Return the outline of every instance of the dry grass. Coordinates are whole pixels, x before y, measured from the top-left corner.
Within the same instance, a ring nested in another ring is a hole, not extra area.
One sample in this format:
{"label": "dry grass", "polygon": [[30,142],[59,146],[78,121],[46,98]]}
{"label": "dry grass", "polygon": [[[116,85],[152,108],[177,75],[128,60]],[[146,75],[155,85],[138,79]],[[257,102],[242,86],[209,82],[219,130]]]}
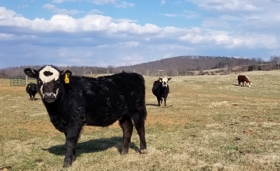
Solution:
{"label": "dry grass", "polygon": [[280,170],[280,117],[279,113],[280,105],[280,84],[279,71],[261,71],[246,73],[254,83],[251,88],[237,86],[237,74],[226,75],[175,77],[170,81],[170,93],[167,102],[167,107],[157,107],[156,99],[151,92],[152,82],[158,78],[152,77],[146,77],[147,94],[146,99],[148,114],[146,129],[146,134],[148,149],[148,154],[142,155],[138,154],[139,140],[135,130],[132,139],[131,148],[128,155],[123,156],[119,154],[122,138],[122,132],[117,123],[107,128],[91,127],[84,128],[77,147],[77,159],[70,168],[64,169],[62,167],[65,150],[64,144],[65,139],[63,134],[54,129],[40,99],[36,101],[30,101],[24,87],[12,87],[5,85],[0,85],[0,146],[0,168],[5,168],[9,170],[231,170],[235,171],[244,170]]}

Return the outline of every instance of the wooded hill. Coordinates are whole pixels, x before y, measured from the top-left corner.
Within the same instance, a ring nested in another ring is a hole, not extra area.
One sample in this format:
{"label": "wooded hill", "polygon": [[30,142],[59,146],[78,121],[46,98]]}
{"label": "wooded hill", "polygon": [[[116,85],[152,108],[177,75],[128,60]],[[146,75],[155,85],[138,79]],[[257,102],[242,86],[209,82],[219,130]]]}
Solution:
{"label": "wooded hill", "polygon": [[[237,71],[235,72],[247,70],[250,65],[250,70],[259,69],[258,67],[262,65],[268,64],[261,59],[255,59],[228,57],[220,57],[198,56],[180,56],[178,57],[168,58],[155,61],[151,62],[144,63],[131,66],[117,67],[113,69],[121,71],[121,70],[141,73],[144,75],[148,74],[153,76],[157,75],[159,70],[166,70],[167,75],[173,76],[180,75],[208,74],[208,72],[212,72],[211,74],[215,74],[218,72],[225,72]],[[266,69],[268,68],[263,68]]]}
{"label": "wooded hill", "polygon": [[[114,66],[103,67],[93,66],[74,66],[62,67],[58,66],[58,68],[63,69],[69,69],[76,75],[87,75],[108,74],[117,73],[122,71],[131,72],[136,72],[145,75],[154,76],[158,76],[158,71],[161,70],[167,71],[159,74],[165,74],[169,76],[185,75],[206,74],[226,74],[230,72],[238,72],[256,70],[266,70],[279,69],[279,57],[271,57],[270,61],[265,61],[260,58],[247,58],[225,57],[198,56],[180,56],[178,57],[173,57],[145,63],[135,65],[127,66],[114,67]],[[0,69],[0,78],[5,78],[17,76],[24,75],[23,70],[27,66],[21,66],[17,67],[12,67],[8,68]],[[42,66],[29,66],[37,69]]]}

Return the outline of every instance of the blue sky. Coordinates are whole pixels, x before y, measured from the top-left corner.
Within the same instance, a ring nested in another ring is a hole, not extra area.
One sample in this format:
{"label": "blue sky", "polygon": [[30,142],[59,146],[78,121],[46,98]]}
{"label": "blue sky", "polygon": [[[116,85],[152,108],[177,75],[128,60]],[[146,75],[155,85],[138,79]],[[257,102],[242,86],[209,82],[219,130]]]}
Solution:
{"label": "blue sky", "polygon": [[190,55],[223,56],[234,57],[259,58],[266,60],[273,56],[280,56],[280,15],[279,11],[280,5],[280,0],[159,0],[81,0],[0,0],[0,68],[27,65],[38,65],[51,64],[59,66],[99,66],[106,67],[110,65],[115,66],[131,65],[158,60],[175,56]]}

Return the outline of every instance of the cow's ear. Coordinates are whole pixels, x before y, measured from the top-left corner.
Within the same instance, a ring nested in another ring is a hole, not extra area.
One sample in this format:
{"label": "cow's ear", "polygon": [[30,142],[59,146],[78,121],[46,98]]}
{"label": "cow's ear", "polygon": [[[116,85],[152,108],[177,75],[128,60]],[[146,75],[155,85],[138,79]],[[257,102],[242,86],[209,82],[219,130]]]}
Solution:
{"label": "cow's ear", "polygon": [[62,72],[61,70],[61,75],[64,76],[65,76],[66,73],[69,77],[72,76],[72,72],[69,70],[63,70]]}
{"label": "cow's ear", "polygon": [[168,81],[172,79],[170,78],[168,78]]}
{"label": "cow's ear", "polygon": [[70,78],[68,78],[72,76],[72,72],[69,70],[63,70],[62,72],[61,70],[61,75],[64,79],[65,84],[69,84],[70,82]]}
{"label": "cow's ear", "polygon": [[37,78],[38,74],[38,71],[31,68],[26,68],[25,70],[24,68],[24,73],[29,77],[33,78]]}

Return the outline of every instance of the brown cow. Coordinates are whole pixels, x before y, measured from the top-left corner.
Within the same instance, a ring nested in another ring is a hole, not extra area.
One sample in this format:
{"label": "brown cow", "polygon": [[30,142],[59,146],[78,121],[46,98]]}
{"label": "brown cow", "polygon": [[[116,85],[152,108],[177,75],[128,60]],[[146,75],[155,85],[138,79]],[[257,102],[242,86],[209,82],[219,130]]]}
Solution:
{"label": "brown cow", "polygon": [[[243,75],[238,75],[238,84],[242,86],[246,86],[250,87],[251,86],[251,82],[247,76]],[[242,84],[243,85],[240,84],[241,82]]]}

